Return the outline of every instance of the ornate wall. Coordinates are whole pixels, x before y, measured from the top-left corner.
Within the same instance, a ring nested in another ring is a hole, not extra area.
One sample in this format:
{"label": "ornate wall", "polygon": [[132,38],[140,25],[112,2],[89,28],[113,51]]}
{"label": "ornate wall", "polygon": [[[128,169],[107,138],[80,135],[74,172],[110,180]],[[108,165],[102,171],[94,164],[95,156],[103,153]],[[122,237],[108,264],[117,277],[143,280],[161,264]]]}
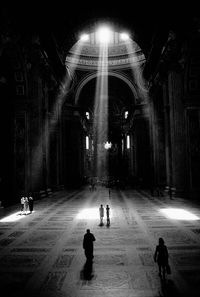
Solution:
{"label": "ornate wall", "polygon": [[[199,125],[200,120],[199,115],[200,105],[199,100],[200,92],[199,85],[200,69],[199,65],[200,41],[198,31],[198,27],[193,26],[191,30],[190,34],[181,35],[180,32],[170,32],[168,40],[162,53],[158,65],[157,70],[151,77],[150,99],[151,103],[151,120],[153,147],[154,182],[156,187],[164,188],[164,183],[168,189],[171,189],[170,194],[180,196],[197,196],[199,192],[200,188],[198,183],[200,166]],[[162,173],[165,167],[165,175]]]}

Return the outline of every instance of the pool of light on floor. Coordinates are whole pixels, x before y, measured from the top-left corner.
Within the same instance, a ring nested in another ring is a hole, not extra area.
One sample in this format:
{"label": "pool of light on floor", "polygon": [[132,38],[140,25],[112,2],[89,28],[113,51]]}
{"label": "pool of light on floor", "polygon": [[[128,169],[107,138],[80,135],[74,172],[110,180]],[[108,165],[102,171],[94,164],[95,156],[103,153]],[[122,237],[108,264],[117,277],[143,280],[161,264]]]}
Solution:
{"label": "pool of light on floor", "polygon": [[188,220],[190,221],[199,220],[200,218],[194,214],[189,211],[183,209],[175,208],[167,208],[159,210],[167,217],[171,219],[180,220]]}
{"label": "pool of light on floor", "polygon": [[[97,220],[95,219],[99,220],[99,208],[97,207],[95,208],[86,208],[80,211],[78,214],[76,218],[78,219],[93,220]],[[106,210],[104,214],[104,219],[106,219]],[[112,217],[110,213],[110,218]]]}
{"label": "pool of light on floor", "polygon": [[22,219],[26,217],[28,217],[26,216],[30,214],[24,215],[23,213],[22,216],[20,212],[15,212],[17,213],[14,213],[5,217],[1,219],[0,218],[0,223],[3,222],[1,223],[9,222],[7,223],[12,222],[14,222]]}

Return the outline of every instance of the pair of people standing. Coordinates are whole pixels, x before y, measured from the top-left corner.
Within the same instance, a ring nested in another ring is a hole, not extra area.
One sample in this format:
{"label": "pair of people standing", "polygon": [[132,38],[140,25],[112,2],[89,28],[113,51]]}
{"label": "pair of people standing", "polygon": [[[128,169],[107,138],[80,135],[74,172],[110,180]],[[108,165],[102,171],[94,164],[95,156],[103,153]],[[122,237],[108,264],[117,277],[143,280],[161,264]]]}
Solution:
{"label": "pair of people standing", "polygon": [[[102,204],[101,204],[99,209],[100,219],[100,226],[103,226],[104,210],[104,208]],[[106,214],[107,222],[107,226],[110,226],[110,209],[109,205],[106,205]]]}
{"label": "pair of people standing", "polygon": [[21,214],[23,214],[27,215],[29,213],[27,212],[32,213],[33,209],[33,198],[31,194],[31,192],[28,197],[26,196],[21,197]]}

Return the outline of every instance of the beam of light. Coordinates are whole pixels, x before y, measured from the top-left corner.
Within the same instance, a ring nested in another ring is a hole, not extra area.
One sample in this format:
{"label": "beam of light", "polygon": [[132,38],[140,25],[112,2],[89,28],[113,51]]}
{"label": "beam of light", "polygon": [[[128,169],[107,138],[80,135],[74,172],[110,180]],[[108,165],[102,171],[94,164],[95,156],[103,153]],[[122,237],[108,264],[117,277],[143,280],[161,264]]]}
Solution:
{"label": "beam of light", "polygon": [[42,124],[38,138],[33,146],[31,161],[31,184],[32,182],[31,188],[36,188],[41,187],[40,182],[43,182],[41,177],[43,173],[44,168],[43,167],[43,162],[48,162],[48,160],[44,160],[44,156],[49,156],[50,139],[50,135],[54,133],[58,124],[60,120],[63,105],[70,89],[71,84],[74,73],[77,66],[77,61],[80,56],[82,51],[83,43],[79,41],[74,45],[74,53],[72,59],[73,63],[66,68],[66,73],[61,82],[57,91],[55,102],[48,114],[46,114]]}
{"label": "beam of light", "polygon": [[[21,216],[21,212],[17,212],[15,213],[14,213],[1,219],[0,221],[1,223],[14,222],[22,219],[26,217],[27,216],[22,214]],[[32,214],[34,212],[33,210]]]}
{"label": "beam of light", "polygon": [[84,42],[89,40],[89,34],[83,34],[80,36],[80,40]]}
{"label": "beam of light", "polygon": [[187,220],[191,221],[195,220],[199,220],[199,217],[192,213],[186,210],[177,208],[166,208],[164,209],[160,209],[161,212],[164,213],[165,216],[171,219],[180,220]]}
{"label": "beam of light", "polygon": [[122,41],[126,41],[130,39],[129,35],[126,33],[122,33],[120,34],[120,38]]}
{"label": "beam of light", "polygon": [[[86,208],[80,211],[77,216],[76,219],[83,220],[94,220],[99,219],[99,208],[97,207],[93,208]],[[110,211],[110,218],[112,218],[112,214]]]}
{"label": "beam of light", "polygon": [[142,72],[142,70],[139,64],[136,52],[137,52],[136,43],[134,43],[134,41],[129,38],[130,39],[127,39],[125,44],[127,49],[127,52],[132,54],[129,54],[130,61],[132,72],[133,77],[136,84],[137,91],[139,99],[144,100],[142,101],[147,102],[148,97],[148,93],[147,84],[143,77]]}
{"label": "beam of light", "polygon": [[102,150],[103,143],[107,141],[108,137],[108,78],[108,47],[107,43],[102,43],[104,44],[100,44],[100,47],[97,73],[98,73],[96,85],[94,104],[94,111],[93,134],[94,145],[95,153],[94,151],[95,157],[94,167],[93,171],[94,173],[100,180],[103,176],[107,176],[108,166],[106,150]]}
{"label": "beam of light", "polygon": [[105,43],[109,43],[111,39],[111,36],[112,32],[109,27],[103,26],[105,27],[100,27],[97,32],[97,38],[99,42],[103,44]]}

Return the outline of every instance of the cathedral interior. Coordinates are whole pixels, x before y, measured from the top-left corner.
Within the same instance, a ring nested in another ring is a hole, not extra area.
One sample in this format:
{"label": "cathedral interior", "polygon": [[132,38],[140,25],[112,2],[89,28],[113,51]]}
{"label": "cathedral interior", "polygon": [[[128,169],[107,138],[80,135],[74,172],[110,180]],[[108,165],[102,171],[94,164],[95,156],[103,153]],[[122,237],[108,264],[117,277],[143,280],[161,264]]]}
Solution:
{"label": "cathedral interior", "polygon": [[[200,182],[200,17],[196,9],[189,7],[155,7],[137,3],[133,8],[121,3],[113,6],[73,4],[69,7],[58,3],[21,3],[0,7],[0,133],[1,137],[0,158],[0,278],[6,297],[15,296],[62,297],[140,297],[199,296],[200,284],[200,209],[199,204]],[[158,277],[157,268],[152,256],[159,237],[164,238],[169,251],[172,273],[165,282]],[[89,272],[84,267],[85,257],[82,247],[82,238],[88,227],[95,236],[93,265]],[[29,193],[34,197],[34,212],[28,216],[19,216],[21,198]],[[109,204],[111,208],[111,226],[99,226],[99,215],[98,208],[100,204]],[[160,210],[186,210],[181,220],[178,212],[173,219]],[[15,219],[5,220],[13,215]]]}

